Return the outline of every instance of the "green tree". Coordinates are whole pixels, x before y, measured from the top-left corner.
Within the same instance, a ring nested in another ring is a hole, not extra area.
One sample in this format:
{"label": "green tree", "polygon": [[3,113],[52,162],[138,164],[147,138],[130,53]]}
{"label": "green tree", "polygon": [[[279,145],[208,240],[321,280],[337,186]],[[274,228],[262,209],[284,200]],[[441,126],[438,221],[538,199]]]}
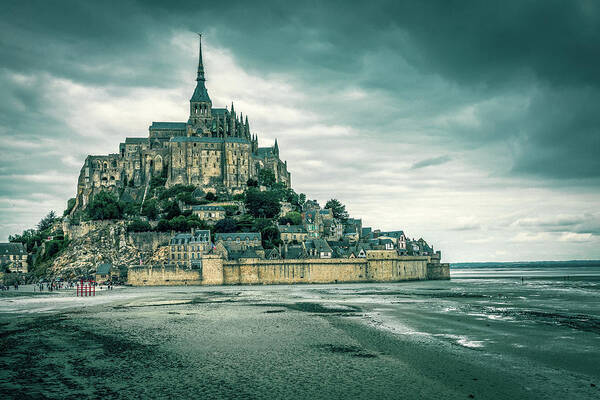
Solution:
{"label": "green tree", "polygon": [[244,193],[240,193],[233,195],[233,200],[238,201],[245,201],[245,197],[246,198]]}
{"label": "green tree", "polygon": [[180,232],[185,232],[190,230],[190,228],[186,217],[181,215],[170,220],[169,223],[171,229]]}
{"label": "green tree", "polygon": [[149,199],[151,200],[146,200],[143,204],[141,214],[147,217],[152,220],[156,220],[158,216],[159,212],[158,204],[156,199]]}
{"label": "green tree", "polygon": [[169,220],[165,219],[160,219],[156,227],[155,226],[155,231],[160,232],[167,232],[171,230],[171,226]]}
{"label": "green tree", "polygon": [[225,218],[216,222],[214,226],[214,232],[219,233],[232,233],[237,231],[237,225],[235,221],[233,219],[229,218]]}
{"label": "green tree", "polygon": [[281,243],[280,238],[280,232],[276,227],[272,226],[266,226],[261,232],[262,242],[263,248],[268,249],[273,248],[277,246]]}
{"label": "green tree", "polygon": [[181,211],[178,205],[177,201],[171,201],[166,204],[166,205],[163,211],[166,213],[166,218],[170,220],[180,215],[181,215]]}
{"label": "green tree", "polygon": [[302,223],[302,217],[300,213],[298,212],[293,211],[288,213],[278,221],[281,225],[285,225],[288,223],[291,225],[301,225]]}
{"label": "green tree", "polygon": [[127,227],[127,231],[130,232],[144,232],[151,231],[152,229],[150,225],[147,221],[143,221],[139,219],[134,219]]}
{"label": "green tree", "polygon": [[247,186],[250,187],[258,187],[258,181],[252,178],[251,178],[247,180]]}
{"label": "green tree", "polygon": [[120,202],[120,207],[122,211],[123,215],[134,216],[139,216],[140,214],[140,204],[135,202]]}
{"label": "green tree", "polygon": [[325,204],[325,209],[331,209],[334,217],[341,220],[342,221],[346,221],[349,217],[349,215],[345,208],[345,205],[344,205],[336,199],[331,199]]}
{"label": "green tree", "polygon": [[56,214],[52,209],[45,217],[43,217],[37,225],[37,229],[39,232],[43,232],[48,230],[57,219]]}
{"label": "green tree", "polygon": [[90,202],[86,210],[90,218],[94,220],[119,219],[122,217],[123,212],[117,199],[114,195],[108,192],[102,191],[95,195]]}
{"label": "green tree", "polygon": [[257,232],[262,232],[265,228],[274,226],[272,221],[271,219],[263,218],[256,218],[254,221],[252,228],[252,231]]}
{"label": "green tree", "polygon": [[258,183],[269,188],[273,186],[275,184],[276,180],[275,176],[273,171],[269,169],[264,168],[259,171],[258,176]]}
{"label": "green tree", "polygon": [[160,187],[164,187],[165,184],[167,179],[165,178],[167,177],[153,177],[150,181],[150,190],[153,190]]}
{"label": "green tree", "polygon": [[245,214],[240,217],[236,223],[238,233],[239,232],[248,232],[252,231],[252,228],[254,224],[254,219],[251,215],[247,214]]}
{"label": "green tree", "polygon": [[245,203],[247,209],[250,214],[257,218],[274,218],[280,213],[280,207],[278,194],[270,190],[262,192],[254,188],[249,188],[246,193],[246,199]]}
{"label": "green tree", "polygon": [[215,201],[219,198],[214,193],[210,192],[208,192],[205,197],[206,200],[211,201]]}

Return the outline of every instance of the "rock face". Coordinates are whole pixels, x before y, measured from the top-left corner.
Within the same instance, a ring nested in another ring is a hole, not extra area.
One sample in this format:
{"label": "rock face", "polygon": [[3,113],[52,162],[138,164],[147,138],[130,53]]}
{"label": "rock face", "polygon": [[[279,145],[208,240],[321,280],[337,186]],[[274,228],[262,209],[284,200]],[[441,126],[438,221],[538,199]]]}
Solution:
{"label": "rock face", "polygon": [[145,238],[141,241],[139,235],[130,237],[126,230],[126,223],[122,221],[89,222],[89,226],[79,226],[76,230],[72,228],[65,230],[75,234],[68,236],[72,239],[68,246],[53,262],[50,268],[52,275],[68,278],[78,277],[93,274],[100,263],[110,263],[119,268],[127,268],[133,265],[137,265],[152,257],[166,235],[161,233],[147,233]]}

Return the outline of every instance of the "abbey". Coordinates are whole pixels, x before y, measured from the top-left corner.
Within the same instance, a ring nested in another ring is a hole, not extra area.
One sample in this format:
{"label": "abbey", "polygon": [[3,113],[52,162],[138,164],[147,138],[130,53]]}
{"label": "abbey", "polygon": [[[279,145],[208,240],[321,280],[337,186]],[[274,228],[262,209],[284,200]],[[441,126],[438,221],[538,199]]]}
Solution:
{"label": "abbey", "polygon": [[85,208],[92,196],[103,190],[125,193],[139,201],[153,177],[166,178],[166,187],[178,184],[194,185],[205,192],[237,194],[244,191],[250,178],[255,180],[260,170],[266,168],[272,170],[277,181],[290,187],[291,179],[286,163],[280,160],[277,139],[272,147],[258,147],[258,135],[251,132],[247,116],[235,112],[233,102],[230,108],[214,108],[205,85],[205,78],[200,37],[199,56],[196,87],[190,100],[188,122],[153,122],[149,129],[148,137],[129,137],[119,145],[119,154],[99,155],[90,155],[86,159],[79,175],[75,209]]}

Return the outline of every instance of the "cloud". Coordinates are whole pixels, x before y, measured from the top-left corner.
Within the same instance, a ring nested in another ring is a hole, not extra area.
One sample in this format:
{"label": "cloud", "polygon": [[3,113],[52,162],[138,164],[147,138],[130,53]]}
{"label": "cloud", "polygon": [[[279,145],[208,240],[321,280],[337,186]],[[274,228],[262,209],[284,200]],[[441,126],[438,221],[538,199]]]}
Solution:
{"label": "cloud", "polygon": [[423,168],[431,166],[440,165],[448,162],[452,159],[447,155],[443,155],[445,156],[441,156],[425,159],[417,162],[412,165],[411,169],[416,169]]}
{"label": "cloud", "polygon": [[[371,7],[339,1],[310,3],[228,2],[228,13],[218,3],[135,1],[113,3],[68,1],[59,3],[6,1],[0,19],[0,86],[4,89],[0,101],[0,196],[0,236],[35,223],[52,207],[60,211],[75,191],[80,166],[86,155],[114,153],[125,136],[146,136],[149,123],[158,120],[184,121],[195,77],[196,45],[194,32],[203,31],[209,92],[216,106],[234,105],[250,118],[251,129],[260,134],[260,146],[270,145],[277,137],[283,159],[288,159],[294,188],[322,201],[338,196],[366,224],[385,229],[402,228],[411,235],[427,237],[452,260],[485,259],[503,242],[509,257],[535,258],[538,254],[565,258],[600,257],[598,212],[593,208],[600,194],[600,115],[595,109],[600,100],[600,60],[595,45],[600,39],[600,6],[592,2],[514,2],[510,4],[382,1],[374,0]],[[42,204],[35,193],[48,193]]]}

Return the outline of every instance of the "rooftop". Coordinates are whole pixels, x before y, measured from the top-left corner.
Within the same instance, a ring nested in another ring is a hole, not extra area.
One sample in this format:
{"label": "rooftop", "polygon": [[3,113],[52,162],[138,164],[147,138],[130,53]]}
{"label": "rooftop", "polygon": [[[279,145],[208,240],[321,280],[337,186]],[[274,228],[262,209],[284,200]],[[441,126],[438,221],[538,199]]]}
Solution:
{"label": "rooftop", "polygon": [[185,130],[186,128],[186,123],[184,122],[152,122],[152,124],[150,127],[151,130]]}

